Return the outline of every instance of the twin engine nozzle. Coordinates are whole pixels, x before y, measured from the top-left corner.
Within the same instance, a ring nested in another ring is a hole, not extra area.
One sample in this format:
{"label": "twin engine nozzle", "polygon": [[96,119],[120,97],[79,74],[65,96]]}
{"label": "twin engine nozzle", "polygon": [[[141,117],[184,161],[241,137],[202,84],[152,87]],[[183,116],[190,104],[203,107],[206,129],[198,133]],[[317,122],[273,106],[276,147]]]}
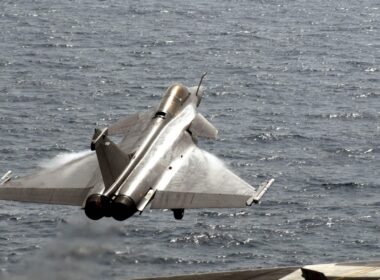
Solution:
{"label": "twin engine nozzle", "polygon": [[101,194],[93,194],[88,197],[86,201],[84,210],[87,217],[93,220],[98,220],[104,217],[112,217],[118,221],[122,221],[134,215],[137,211],[136,205],[134,201],[130,197],[123,195],[118,195],[113,199]]}
{"label": "twin engine nozzle", "polygon": [[95,150],[97,156],[100,169],[104,183],[107,188],[107,192],[96,193],[92,194],[87,198],[84,209],[86,216],[93,220],[98,220],[104,217],[112,217],[118,221],[122,221],[132,216],[137,210],[134,200],[128,196],[120,194],[115,195],[122,185],[131,169],[129,166],[129,156],[125,154],[122,150],[107,137],[108,131],[108,127],[102,130],[96,128],[94,134],[91,144],[91,150]]}

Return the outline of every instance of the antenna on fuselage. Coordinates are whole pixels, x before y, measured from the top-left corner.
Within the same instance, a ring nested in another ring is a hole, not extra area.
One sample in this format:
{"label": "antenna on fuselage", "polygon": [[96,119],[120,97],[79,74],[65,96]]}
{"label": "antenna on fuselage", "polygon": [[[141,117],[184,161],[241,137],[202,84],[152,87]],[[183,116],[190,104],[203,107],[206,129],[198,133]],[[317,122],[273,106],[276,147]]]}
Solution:
{"label": "antenna on fuselage", "polygon": [[196,96],[198,96],[198,92],[202,83],[202,82],[204,78],[207,74],[207,72],[205,72],[202,76],[199,83],[196,93]]}

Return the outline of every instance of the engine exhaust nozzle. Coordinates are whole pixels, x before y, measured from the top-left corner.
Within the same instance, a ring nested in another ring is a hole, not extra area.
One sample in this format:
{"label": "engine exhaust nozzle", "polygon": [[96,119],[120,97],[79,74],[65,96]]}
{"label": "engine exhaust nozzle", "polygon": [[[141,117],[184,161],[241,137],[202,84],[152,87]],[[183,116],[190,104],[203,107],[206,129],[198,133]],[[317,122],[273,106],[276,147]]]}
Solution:
{"label": "engine exhaust nozzle", "polygon": [[109,198],[103,195],[99,194],[93,194],[88,197],[86,201],[84,210],[87,217],[93,220],[98,220],[105,216],[108,217],[110,216],[110,202]]}
{"label": "engine exhaust nozzle", "polygon": [[111,216],[115,219],[119,221],[122,221],[132,216],[137,212],[137,208],[135,203],[133,199],[128,196],[122,195],[118,195],[112,202],[110,206],[110,210]]}

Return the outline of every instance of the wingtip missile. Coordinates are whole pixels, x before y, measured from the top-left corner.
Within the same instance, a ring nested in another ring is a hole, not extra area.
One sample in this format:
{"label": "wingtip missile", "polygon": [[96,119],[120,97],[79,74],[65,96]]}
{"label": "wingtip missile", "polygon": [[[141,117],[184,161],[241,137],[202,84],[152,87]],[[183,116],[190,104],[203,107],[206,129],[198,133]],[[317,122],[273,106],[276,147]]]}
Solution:
{"label": "wingtip missile", "polygon": [[276,180],[272,178],[272,179],[269,180],[264,182],[259,186],[257,191],[255,192],[254,196],[251,197],[247,202],[247,206],[251,206],[253,203],[258,204],[260,201],[262,197],[272,184]]}
{"label": "wingtip missile", "polygon": [[2,185],[11,180],[12,176],[12,171],[11,170],[7,171],[1,178],[0,181],[0,185]]}

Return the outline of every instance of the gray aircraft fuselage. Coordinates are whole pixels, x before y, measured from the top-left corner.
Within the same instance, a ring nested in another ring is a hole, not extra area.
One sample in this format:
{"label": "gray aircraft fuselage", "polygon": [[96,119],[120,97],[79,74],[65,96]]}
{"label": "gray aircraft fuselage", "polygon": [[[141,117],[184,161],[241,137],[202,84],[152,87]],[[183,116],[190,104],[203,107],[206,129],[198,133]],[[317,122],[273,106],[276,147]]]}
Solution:
{"label": "gray aircraft fuselage", "polygon": [[165,176],[165,172],[172,173],[175,166],[175,161],[183,159],[193,140],[191,133],[188,129],[192,121],[195,117],[197,113],[196,109],[200,103],[202,97],[200,91],[191,94],[186,87],[179,85],[173,85],[166,92],[157,110],[149,124],[136,144],[136,150],[131,156],[129,163],[113,183],[113,184],[102,192],[90,195],[87,200],[85,206],[85,211],[88,217],[92,219],[97,219],[101,217],[110,215],[118,220],[123,220],[131,216],[138,211],[139,204],[151,188],[153,190],[159,185],[161,180],[168,180],[170,176]]}

